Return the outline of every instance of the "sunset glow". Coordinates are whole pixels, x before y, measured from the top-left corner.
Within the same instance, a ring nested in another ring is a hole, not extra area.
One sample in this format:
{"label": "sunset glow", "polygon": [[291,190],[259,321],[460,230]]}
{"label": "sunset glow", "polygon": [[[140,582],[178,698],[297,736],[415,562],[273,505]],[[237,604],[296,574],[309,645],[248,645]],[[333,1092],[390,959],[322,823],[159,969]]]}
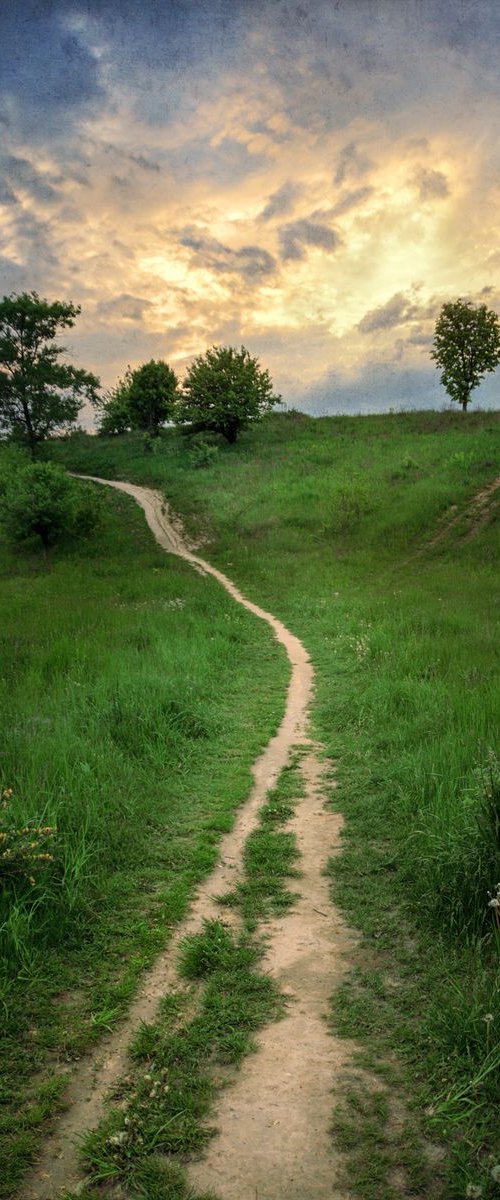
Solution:
{"label": "sunset glow", "polygon": [[[498,220],[500,103],[497,62],[500,35],[500,8],[489,0],[468,4],[438,0],[356,0],[262,3],[258,0],[132,4],[130,0],[74,0],[20,4],[7,0],[0,18],[0,120],[3,129],[0,216],[2,294],[26,289],[81,304],[82,314],[69,342],[75,358],[111,386],[128,366],[163,356],[181,375],[192,357],[211,344],[245,344],[268,368],[285,401],[315,412],[366,409],[404,404],[441,404],[446,401],[428,354],[436,315],[443,301],[466,295],[499,308],[500,224]],[[497,403],[493,378],[480,389],[481,404]]]}

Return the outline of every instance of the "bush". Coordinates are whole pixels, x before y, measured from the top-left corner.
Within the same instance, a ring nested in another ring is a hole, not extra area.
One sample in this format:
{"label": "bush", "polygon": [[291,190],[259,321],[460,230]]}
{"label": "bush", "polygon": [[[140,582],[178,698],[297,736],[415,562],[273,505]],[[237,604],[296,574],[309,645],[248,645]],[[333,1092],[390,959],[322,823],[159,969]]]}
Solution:
{"label": "bush", "polygon": [[2,478],[0,489],[0,521],[7,537],[13,544],[30,546],[34,548],[41,546],[46,550],[66,536],[85,536],[94,530],[99,521],[101,508],[97,495],[90,488],[83,486],[72,479],[59,467],[51,463],[38,463],[25,466]]}
{"label": "bush", "polygon": [[219,454],[219,447],[213,435],[201,432],[190,437],[188,449],[188,456],[191,467],[198,468],[203,468],[213,465]]}

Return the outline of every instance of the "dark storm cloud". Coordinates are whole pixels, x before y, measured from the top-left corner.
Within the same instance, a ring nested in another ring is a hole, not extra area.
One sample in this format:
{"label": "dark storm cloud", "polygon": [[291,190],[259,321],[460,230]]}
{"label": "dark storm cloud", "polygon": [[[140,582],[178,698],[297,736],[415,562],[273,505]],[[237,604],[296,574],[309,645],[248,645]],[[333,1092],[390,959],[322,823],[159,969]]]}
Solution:
{"label": "dark storm cloud", "polygon": [[102,97],[98,61],[78,36],[64,24],[64,6],[54,3],[29,0],[22,5],[6,2],[0,12],[0,112],[9,126],[14,125],[33,137],[66,131],[73,110],[81,109]]}
{"label": "dark storm cloud", "polygon": [[238,274],[249,280],[257,279],[274,273],[276,269],[276,261],[268,251],[255,245],[249,245],[235,250],[212,238],[189,228],[180,240],[180,244],[193,251],[193,265],[219,273]]}
{"label": "dark storm cloud", "polygon": [[269,200],[260,214],[258,220],[265,222],[276,216],[282,216],[287,214],[293,209],[295,202],[303,192],[303,187],[288,180],[285,184],[270,196]]}
{"label": "dark storm cloud", "polygon": [[337,233],[326,225],[303,218],[282,226],[279,232],[280,248],[280,255],[283,260],[302,260],[305,256],[305,247],[310,246],[321,248],[328,252],[334,251],[340,243],[341,239]]}

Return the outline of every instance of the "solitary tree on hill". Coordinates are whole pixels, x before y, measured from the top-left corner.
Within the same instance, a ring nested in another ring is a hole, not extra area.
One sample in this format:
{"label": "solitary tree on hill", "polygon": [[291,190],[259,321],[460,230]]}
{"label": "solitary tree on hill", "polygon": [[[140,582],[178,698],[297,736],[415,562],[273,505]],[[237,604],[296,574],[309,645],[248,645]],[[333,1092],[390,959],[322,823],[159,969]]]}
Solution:
{"label": "solitary tree on hill", "polygon": [[500,362],[500,325],[498,315],[483,304],[476,307],[471,301],[459,299],[444,304],[435,327],[434,348],[431,353],[442,373],[440,379],[451,399],[461,404],[465,413],[473,391],[483,379],[486,373],[493,371]]}
{"label": "solitary tree on hill", "polygon": [[61,329],[73,326],[80,307],[58,301],[50,303],[34,292],[5,296],[0,303],[0,429],[26,443],[34,458],[37,445],[52,432],[73,425],[85,399],[95,401],[100,382],[94,375],[60,361],[66,349],[56,344],[55,339]]}
{"label": "solitary tree on hill", "polygon": [[260,368],[258,361],[242,346],[240,351],[232,347],[213,347],[194,360],[183,383],[180,403],[177,408],[176,419],[180,424],[188,424],[199,430],[209,430],[220,433],[231,443],[235,442],[240,431],[252,421],[258,418],[280,400],[280,396],[274,395],[269,372]]}

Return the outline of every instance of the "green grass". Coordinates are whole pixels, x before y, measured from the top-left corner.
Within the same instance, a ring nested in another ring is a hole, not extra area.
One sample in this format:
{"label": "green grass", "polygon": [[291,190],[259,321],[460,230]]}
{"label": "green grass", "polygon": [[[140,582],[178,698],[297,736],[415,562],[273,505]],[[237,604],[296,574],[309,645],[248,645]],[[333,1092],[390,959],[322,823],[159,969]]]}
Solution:
{"label": "green grass", "polygon": [[228,1068],[235,1066],[254,1048],[254,1032],[283,1011],[283,1001],[270,978],[256,969],[263,950],[246,935],[235,936],[221,921],[209,921],[200,934],[189,936],[180,951],[180,972],[187,980],[203,980],[204,986],[200,996],[186,991],[165,996],[159,1018],[151,1025],[143,1026],[132,1048],[132,1067],[120,1096],[121,1103],[86,1140],[82,1153],[89,1185],[121,1182],[130,1196],[147,1196],[149,1200],[163,1199],[166,1182],[172,1189],[172,1200],[181,1200],[185,1193],[182,1157],[202,1148],[215,1132],[209,1122],[213,1100]]}
{"label": "green grass", "polygon": [[[260,814],[259,826],[247,839],[244,857],[244,877],[230,901],[240,908],[243,923],[235,933],[221,920],[206,920],[201,932],[185,936],[178,951],[179,977],[199,987],[180,989],[164,998],[158,1018],[152,1024],[143,1025],[132,1049],[132,1064],[116,1097],[120,1103],[85,1140],[82,1156],[88,1190],[99,1184],[105,1196],[107,1183],[124,1185],[128,1195],[163,1200],[165,1193],[173,1200],[184,1200],[187,1187],[182,1163],[186,1155],[201,1149],[215,1132],[210,1120],[216,1094],[228,1081],[228,1070],[235,1067],[255,1048],[254,1033],[269,1021],[278,1019],[284,1011],[284,1000],[269,975],[258,970],[265,946],[258,933],[259,922],[293,903],[294,896],[284,890],[283,879],[296,873],[293,865],[299,856],[293,834],[276,829],[290,819],[301,788],[297,760],[284,769]],[[287,853],[280,853],[281,837],[287,836]],[[266,839],[255,854],[255,846],[259,833]],[[190,1193],[191,1200],[204,1200]]]}
{"label": "green grass", "polygon": [[1,818],[12,831],[32,824],[56,826],[52,860],[38,868],[34,885],[26,873],[6,879],[0,897],[2,1043],[0,1196],[11,1196],[35,1150],[49,1117],[58,1109],[69,1064],[122,1017],[144,969],[168,939],[172,928],[185,912],[195,884],[212,869],[217,857],[217,844],[251,787],[250,765],[281,720],[288,674],[286,657],[265,626],[235,605],[220,587],[156,547],[139,509],[126,497],[102,491],[103,523],[98,532],[77,546],[69,543],[46,556],[0,548],[3,580],[1,594],[2,670],[0,787],[14,789]]}
{"label": "green grass", "polygon": [[285,880],[299,876],[301,871],[295,865],[300,856],[293,832],[281,829],[290,819],[300,798],[304,793],[297,756],[281,773],[275,788],[270,791],[266,803],[262,805],[259,814],[259,824],[248,837],[244,847],[243,858],[245,878],[237,884],[234,890],[218,897],[222,904],[239,910],[246,928],[253,929],[259,921],[284,912],[294,904],[297,895],[286,886]]}
{"label": "green grass", "polygon": [[[206,554],[260,604],[267,606],[304,640],[316,667],[317,689],[314,717],[317,733],[336,762],[339,785],[334,795],[346,818],[344,854],[332,863],[332,892],[363,935],[354,972],[334,1001],[335,1026],[364,1042],[366,1061],[385,1078],[388,1061],[397,1063],[391,1085],[410,1102],[419,1130],[446,1148],[442,1193],[451,1198],[463,1196],[469,1183],[492,1197],[496,1187],[491,1171],[500,1160],[497,1101],[500,1079],[495,1063],[500,1031],[499,947],[488,897],[500,879],[498,756],[499,678],[498,513],[468,541],[467,505],[476,492],[499,474],[500,414],[452,412],[312,420],[300,414],[273,416],[246,433],[234,447],[222,446],[204,468],[193,467],[186,439],[167,432],[152,455],[138,437],[110,440],[76,437],[52,449],[75,468],[162,487],[191,530],[206,538]],[[376,1191],[369,1191],[368,1176],[354,1160],[351,1186],[359,1196],[390,1195],[390,1152]],[[436,546],[427,545],[454,504],[461,520]],[[401,1154],[395,1139],[392,1167]]]}
{"label": "green grass", "polygon": [[[120,1103],[85,1140],[82,1156],[86,1180],[85,1195],[92,1197],[95,1184],[105,1196],[107,1184],[125,1186],[127,1195],[163,1200],[166,1193],[173,1200],[183,1200],[187,1195],[183,1161],[186,1155],[201,1149],[215,1132],[210,1120],[217,1092],[230,1080],[230,1073],[255,1046],[254,1033],[269,1021],[278,1019],[284,1011],[284,1000],[270,976],[258,969],[266,943],[258,935],[259,922],[293,904],[294,897],[284,889],[284,878],[296,874],[294,864],[299,856],[293,834],[277,829],[289,820],[302,790],[297,758],[283,770],[260,814],[259,826],[247,839],[244,856],[244,878],[229,901],[240,909],[242,920],[239,932],[234,932],[221,920],[206,920],[201,932],[185,936],[177,953],[180,978],[200,987],[180,988],[164,998],[158,1018],[152,1024],[143,1025],[132,1049],[132,1062],[115,1098]],[[265,841],[255,854],[256,839],[262,833]],[[281,837],[287,836],[286,853],[280,853]],[[204,1200],[190,1193],[191,1200]]]}

